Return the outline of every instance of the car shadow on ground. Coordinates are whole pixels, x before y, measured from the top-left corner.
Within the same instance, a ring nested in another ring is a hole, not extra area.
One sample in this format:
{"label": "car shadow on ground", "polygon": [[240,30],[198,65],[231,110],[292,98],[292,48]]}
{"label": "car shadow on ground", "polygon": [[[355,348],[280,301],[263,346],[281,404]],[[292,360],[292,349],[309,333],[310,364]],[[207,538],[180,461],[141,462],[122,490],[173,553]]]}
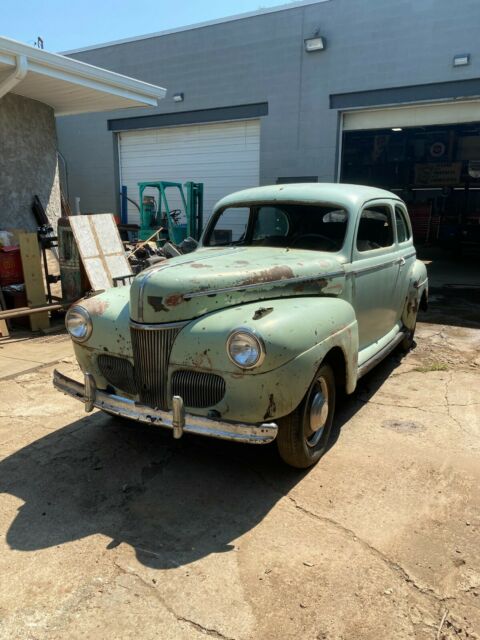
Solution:
{"label": "car shadow on ground", "polygon": [[[402,362],[404,355],[400,349],[396,349],[373,369],[358,381],[356,389],[354,393],[350,395],[341,392],[337,398],[336,413],[329,442],[328,449],[332,449],[341,435],[342,429],[355,415],[364,405],[370,401],[381,388],[384,383]],[[416,348],[416,343],[414,342],[412,349]]]}
{"label": "car shadow on ground", "polygon": [[[244,445],[189,436],[175,442],[169,433],[157,428],[124,421],[96,412],[39,439],[0,462],[0,491],[17,496],[23,502],[6,534],[6,541],[13,550],[35,551],[100,533],[110,538],[108,550],[126,542],[133,547],[140,562],[152,568],[165,569],[184,565],[211,554],[229,551],[241,535],[255,527],[282,498],[309,472],[289,468],[280,461],[275,445],[263,446]],[[338,441],[342,427],[378,389],[400,360],[394,354],[361,381],[358,392],[340,402],[334,426],[331,447]]]}

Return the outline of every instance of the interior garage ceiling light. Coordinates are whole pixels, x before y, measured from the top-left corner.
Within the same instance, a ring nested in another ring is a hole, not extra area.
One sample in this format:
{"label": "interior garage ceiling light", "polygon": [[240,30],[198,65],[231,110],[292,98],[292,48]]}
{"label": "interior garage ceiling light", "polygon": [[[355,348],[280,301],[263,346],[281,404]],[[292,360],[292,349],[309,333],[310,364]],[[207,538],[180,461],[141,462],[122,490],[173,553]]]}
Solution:
{"label": "interior garage ceiling light", "polygon": [[305,51],[308,52],[320,51],[326,49],[326,43],[324,38],[319,36],[314,37],[310,38],[304,40],[305,46]]}
{"label": "interior garage ceiling light", "polygon": [[404,130],[400,127],[394,127],[393,126],[392,131],[396,132],[400,132]]}

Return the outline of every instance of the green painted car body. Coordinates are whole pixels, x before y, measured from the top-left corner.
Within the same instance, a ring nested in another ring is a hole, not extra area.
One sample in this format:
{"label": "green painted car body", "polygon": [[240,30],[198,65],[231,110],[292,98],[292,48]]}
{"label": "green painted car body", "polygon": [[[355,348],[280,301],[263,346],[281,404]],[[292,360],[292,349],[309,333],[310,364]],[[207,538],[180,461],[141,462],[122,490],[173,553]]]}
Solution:
{"label": "green painted car body", "polygon": [[[297,409],[322,362],[331,362],[338,384],[353,393],[359,377],[386,355],[402,336],[414,331],[418,307],[428,299],[428,283],[425,265],[416,259],[406,205],[393,193],[373,188],[340,184],[298,184],[254,188],[229,195],[217,204],[196,252],[174,258],[139,273],[129,287],[116,288],[77,303],[88,311],[92,324],[91,336],[82,342],[74,341],[75,353],[82,370],[93,377],[96,388],[145,405],[140,385],[157,384],[165,387],[165,411],[172,410],[172,380],[178,371],[184,376],[204,374],[222,382],[223,393],[212,406],[185,406],[189,415],[255,425],[280,419]],[[281,210],[299,206],[313,207],[305,215],[315,215],[314,207],[326,205],[346,213],[345,234],[340,248],[334,251],[272,246],[243,246],[241,241],[231,246],[209,246],[216,220],[229,208],[275,207]],[[131,343],[135,331],[175,327],[162,380],[147,383],[141,369],[152,365],[159,352],[146,355],[147,343],[140,350]],[[258,366],[248,369],[237,366],[226,350],[230,334],[239,329],[255,334],[264,346],[264,356]],[[378,212],[391,216],[384,226],[390,225],[392,244],[376,247],[361,245],[360,235],[365,233],[359,221],[368,218],[378,225]],[[136,382],[118,387],[100,364],[106,355],[128,361]]]}

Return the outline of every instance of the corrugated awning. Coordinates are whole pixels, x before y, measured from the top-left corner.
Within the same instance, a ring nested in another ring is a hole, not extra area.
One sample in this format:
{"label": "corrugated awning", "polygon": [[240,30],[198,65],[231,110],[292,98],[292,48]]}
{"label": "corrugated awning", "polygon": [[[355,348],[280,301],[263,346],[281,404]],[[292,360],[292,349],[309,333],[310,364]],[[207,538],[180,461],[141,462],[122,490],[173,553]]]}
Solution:
{"label": "corrugated awning", "polygon": [[0,37],[0,98],[9,91],[50,105],[58,116],[142,106],[156,106],[166,93],[164,88],[153,85],[60,55],[41,50],[7,38]]}

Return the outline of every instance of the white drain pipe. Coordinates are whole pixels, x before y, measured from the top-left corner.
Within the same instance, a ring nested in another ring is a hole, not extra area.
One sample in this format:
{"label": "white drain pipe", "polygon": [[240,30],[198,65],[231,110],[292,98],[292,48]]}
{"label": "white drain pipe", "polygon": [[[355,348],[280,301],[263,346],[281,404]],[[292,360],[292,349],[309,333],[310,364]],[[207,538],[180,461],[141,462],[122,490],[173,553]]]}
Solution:
{"label": "white drain pipe", "polygon": [[13,88],[22,80],[24,79],[26,75],[28,70],[28,65],[27,58],[24,54],[15,56],[16,64],[15,70],[4,80],[0,84],[0,98],[7,94]]}

